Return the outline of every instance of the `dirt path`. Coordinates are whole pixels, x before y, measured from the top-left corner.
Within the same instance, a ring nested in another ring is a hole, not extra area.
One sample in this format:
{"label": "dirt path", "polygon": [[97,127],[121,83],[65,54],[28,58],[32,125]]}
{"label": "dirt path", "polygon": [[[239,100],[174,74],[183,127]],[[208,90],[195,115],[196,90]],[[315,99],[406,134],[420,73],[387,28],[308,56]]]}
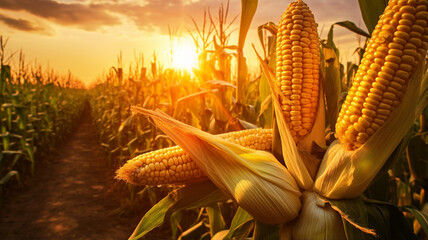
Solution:
{"label": "dirt path", "polygon": [[75,239],[93,239],[114,240],[127,239],[135,228],[143,213],[136,214],[132,217],[125,217],[109,215],[112,211],[120,206],[119,199],[111,190],[111,186],[114,181],[112,171],[107,169],[106,162],[100,152],[89,114],[85,112],[82,121],[73,134],[58,150],[58,156],[49,161],[43,162],[37,170],[32,185],[9,195],[5,201],[0,214],[0,240],[39,240],[60,239],[64,240]]}

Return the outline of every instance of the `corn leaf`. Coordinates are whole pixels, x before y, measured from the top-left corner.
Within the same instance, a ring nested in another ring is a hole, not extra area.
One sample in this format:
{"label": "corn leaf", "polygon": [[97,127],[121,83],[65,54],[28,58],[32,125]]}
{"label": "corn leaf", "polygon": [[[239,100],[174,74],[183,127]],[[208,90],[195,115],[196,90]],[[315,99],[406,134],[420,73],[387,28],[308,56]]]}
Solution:
{"label": "corn leaf", "polygon": [[227,239],[224,237],[228,234],[229,230],[224,230],[219,232],[211,238],[204,238],[204,236],[201,237],[200,240],[206,240],[204,239],[209,240],[207,239],[216,240],[223,240]]}
{"label": "corn leaf", "polygon": [[253,227],[253,218],[250,214],[240,207],[239,207],[234,216],[228,233],[227,234],[224,238],[224,240],[231,239],[235,239],[239,240],[245,238]]}
{"label": "corn leaf", "polygon": [[4,185],[5,184],[13,177],[15,177],[17,180],[19,184],[20,182],[20,176],[18,172],[14,170],[9,171],[5,176],[3,176],[0,180],[0,185]]}
{"label": "corn leaf", "polygon": [[143,217],[131,236],[130,239],[139,239],[156,227],[160,226],[164,221],[167,216],[178,210],[195,208],[207,206],[214,202],[223,201],[227,200],[227,197],[210,182],[204,182],[184,187],[174,191],[169,194],[150,209]]}
{"label": "corn leaf", "polygon": [[208,229],[204,220],[202,220],[193,226],[182,233],[178,239],[179,240],[186,240],[203,239],[203,236],[207,236],[205,235],[210,233],[206,232],[208,231]]}
{"label": "corn leaf", "polygon": [[403,206],[402,209],[413,214],[415,218],[419,223],[423,229],[426,235],[428,235],[428,217],[424,212],[420,211],[414,207],[412,206]]}
{"label": "corn leaf", "polygon": [[386,6],[388,1],[386,0],[359,0],[359,4],[361,13],[366,26],[370,34],[371,34],[375,27],[378,21],[380,16],[383,12]]}
{"label": "corn leaf", "polygon": [[425,141],[425,136],[422,134],[418,134],[410,139],[409,144],[407,148],[407,154],[408,158],[407,158],[409,165],[410,170],[414,178],[419,179],[428,179],[428,162],[427,158],[428,154],[428,145]]}
{"label": "corn leaf", "polygon": [[369,38],[370,36],[367,32],[356,26],[356,24],[350,21],[343,21],[334,23],[335,24],[343,27],[353,32],[363,36]]}
{"label": "corn leaf", "polygon": [[366,199],[358,198],[357,199],[345,200],[328,200],[332,207],[339,212],[344,220],[344,225],[346,234],[348,240],[356,240],[363,239],[374,240],[378,239],[395,240],[416,239],[411,226],[408,221],[397,207],[389,203]]}
{"label": "corn leaf", "polygon": [[329,202],[333,209],[340,213],[342,218],[346,236],[348,240],[352,240],[365,239],[368,237],[367,234],[375,234],[374,230],[368,228],[368,218],[366,209],[362,198],[355,198],[357,199],[345,200],[334,200],[328,199],[327,201]]}
{"label": "corn leaf", "polygon": [[241,8],[242,6],[241,14],[241,18],[239,31],[238,48],[238,66],[237,89],[237,95],[236,99],[238,103],[243,103],[243,98],[247,79],[248,67],[247,69],[246,59],[243,55],[243,50],[247,34],[252,20],[256,11],[258,3],[258,0],[241,0]]}
{"label": "corn leaf", "polygon": [[[273,107],[271,99],[271,92],[268,81],[267,76],[264,72],[262,72],[259,85],[259,96],[258,101],[260,102],[261,106],[260,112],[260,116],[263,116],[263,123],[262,127],[265,128],[271,128],[273,127],[272,123],[273,113],[272,111]],[[276,56],[275,47],[273,47],[270,52],[270,57],[269,64],[268,64],[271,69],[275,69],[276,63]],[[275,38],[272,44],[276,47],[276,38]]]}
{"label": "corn leaf", "polygon": [[246,37],[252,20],[257,8],[258,2],[258,0],[241,0],[241,8],[242,6],[241,15],[240,28],[239,33],[238,48],[242,50],[244,46]]}
{"label": "corn leaf", "polygon": [[399,209],[394,205],[389,203],[366,199],[364,201],[367,211],[369,227],[376,230],[376,237],[370,237],[367,239],[374,240],[378,239],[393,240],[416,240],[417,238],[410,223]]}
{"label": "corn leaf", "polygon": [[124,120],[121,124],[118,129],[118,131],[119,137],[121,133],[122,135],[123,130],[131,124],[134,117],[134,115],[130,115],[129,117]]}
{"label": "corn leaf", "polygon": [[183,215],[183,211],[176,211],[171,214],[170,220],[172,232],[171,236],[173,240],[177,238],[177,233],[179,229],[179,225],[182,219]]}
{"label": "corn leaf", "polygon": [[[261,102],[260,107],[258,118],[258,122],[259,122],[261,127],[264,128],[272,128],[272,99],[270,95]],[[259,100],[261,99],[260,97]]]}
{"label": "corn leaf", "polygon": [[278,225],[273,225],[265,224],[259,221],[256,221],[255,228],[253,235],[253,239],[255,240],[259,239],[270,240],[275,240],[279,239],[279,232],[280,226]]}
{"label": "corn leaf", "polygon": [[214,203],[207,207],[206,206],[206,211],[208,215],[209,221],[210,232],[211,236],[213,236],[218,232],[225,229],[225,223],[223,218],[219,207],[217,204],[218,203]]}
{"label": "corn leaf", "polygon": [[334,49],[326,46],[322,48],[323,63],[321,68],[323,73],[325,82],[324,86],[327,103],[328,114],[327,114],[329,122],[331,132],[335,132],[335,126],[339,108],[340,95],[341,87],[340,66],[339,61]]}

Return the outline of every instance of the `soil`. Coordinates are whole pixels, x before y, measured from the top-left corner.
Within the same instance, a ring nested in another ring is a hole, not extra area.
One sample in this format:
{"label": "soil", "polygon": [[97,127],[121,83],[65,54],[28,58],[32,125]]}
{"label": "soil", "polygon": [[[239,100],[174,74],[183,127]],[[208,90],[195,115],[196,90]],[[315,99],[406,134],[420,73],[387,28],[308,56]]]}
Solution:
{"label": "soil", "polygon": [[[59,146],[56,156],[47,161],[42,161],[36,171],[36,175],[31,179],[31,183],[20,189],[8,192],[0,212],[0,240],[39,240],[60,239],[64,240],[75,239],[92,239],[115,240],[128,239],[149,206],[134,212],[129,216],[120,216],[111,212],[121,207],[121,201],[126,198],[126,192],[117,191],[117,182],[114,178],[114,170],[108,167],[105,155],[101,152],[90,117],[90,113],[86,111],[83,115],[81,121],[69,139]],[[160,239],[155,236],[146,239]]]}

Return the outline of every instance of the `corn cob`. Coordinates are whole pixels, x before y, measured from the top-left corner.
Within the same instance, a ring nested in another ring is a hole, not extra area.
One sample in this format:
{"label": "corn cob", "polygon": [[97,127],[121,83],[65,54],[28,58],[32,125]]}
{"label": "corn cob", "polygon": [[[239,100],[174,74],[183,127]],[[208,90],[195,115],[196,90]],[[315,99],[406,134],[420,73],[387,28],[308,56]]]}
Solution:
{"label": "corn cob", "polygon": [[281,107],[287,124],[296,143],[300,141],[311,129],[315,119],[319,93],[319,42],[316,25],[313,14],[305,3],[301,1],[297,1],[291,3],[283,14],[278,29],[277,38],[276,59],[276,82],[284,97],[280,99]]}
{"label": "corn cob", "polygon": [[427,22],[428,16],[426,0],[391,0],[386,8],[374,30],[367,46],[355,78],[340,112],[336,126],[336,130],[339,140],[351,150],[359,147],[384,124],[390,114],[399,103],[405,91],[408,81],[412,76],[419,62],[424,61],[428,43],[428,35]]}
{"label": "corn cob", "polygon": [[[179,185],[203,181],[208,179],[204,174],[186,153],[178,146],[162,149],[140,155],[130,160],[121,168],[117,171],[117,178],[124,180],[136,185]],[[222,139],[239,145],[258,150],[270,150],[271,147],[273,131],[270,129],[251,129],[217,135]]]}

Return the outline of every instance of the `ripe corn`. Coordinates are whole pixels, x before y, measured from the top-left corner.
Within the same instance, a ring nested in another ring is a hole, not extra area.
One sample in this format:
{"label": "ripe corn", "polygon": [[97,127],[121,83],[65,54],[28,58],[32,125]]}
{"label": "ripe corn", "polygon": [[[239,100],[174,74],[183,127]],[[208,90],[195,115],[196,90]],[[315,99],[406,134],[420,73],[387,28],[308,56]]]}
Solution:
{"label": "ripe corn", "polygon": [[427,22],[428,18],[427,5],[427,0],[390,0],[390,1],[374,30],[368,43],[362,60],[351,88],[349,90],[346,99],[338,116],[336,130],[339,140],[351,150],[359,147],[384,124],[391,112],[396,108],[405,92],[408,81],[412,76],[419,62],[424,61],[428,45],[428,33]]}
{"label": "ripe corn", "polygon": [[276,61],[276,82],[284,97],[280,99],[281,107],[287,124],[295,141],[300,141],[311,129],[315,119],[319,93],[319,59],[320,55],[319,48],[319,40],[317,32],[317,25],[314,20],[314,16],[306,4],[302,1],[297,1],[291,3],[283,14],[279,26],[277,36]]}
{"label": "ripe corn", "polygon": [[[166,148],[140,155],[130,160],[121,168],[117,171],[117,178],[124,180],[136,185],[180,185],[207,180],[209,180],[186,153],[178,146]],[[271,149],[273,132],[271,129],[250,129],[217,135],[225,140],[239,145],[258,150],[264,150],[268,151]]]}

